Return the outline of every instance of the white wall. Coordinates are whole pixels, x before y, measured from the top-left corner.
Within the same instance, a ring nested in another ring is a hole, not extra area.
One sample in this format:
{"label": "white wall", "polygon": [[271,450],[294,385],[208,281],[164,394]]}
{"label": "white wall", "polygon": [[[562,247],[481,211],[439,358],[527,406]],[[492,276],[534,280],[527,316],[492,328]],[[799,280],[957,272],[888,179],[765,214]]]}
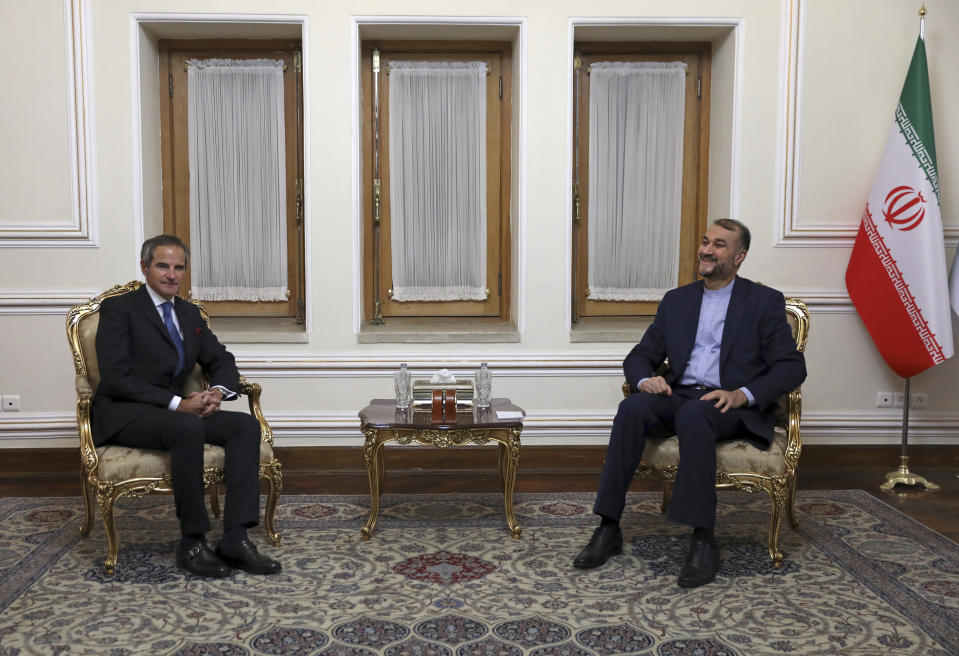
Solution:
{"label": "white wall", "polygon": [[[264,384],[263,405],[282,445],[361,444],[355,413],[370,397],[391,395],[390,374],[401,360],[423,373],[445,365],[465,372],[484,359],[493,367],[495,394],[510,396],[529,412],[523,442],[535,444],[604,444],[618,397],[625,343],[571,344],[567,316],[570,42],[572,25],[590,23],[734,24],[714,40],[714,77],[733,79],[737,86],[714,90],[711,217],[733,211],[754,231],[753,244],[742,274],[808,300],[812,310],[803,429],[806,443],[897,443],[901,411],[875,408],[877,390],[901,391],[902,382],[884,365],[844,292],[843,277],[853,236],[887,133],[918,30],[917,6],[900,0],[848,0],[840,10],[828,0],[569,1],[493,0],[482,3],[412,0],[402,4],[355,1],[48,0],[0,5],[0,51],[6,61],[39,59],[45,70],[7,65],[0,70],[0,138],[4,138],[0,206],[0,394],[20,394],[22,411],[0,414],[0,447],[74,446],[72,366],[62,327],[68,306],[137,274],[136,250],[144,232],[152,233],[160,218],[157,151],[156,109],[142,106],[140,88],[155,87],[155,49],[142,34],[144,17],[175,14],[283,15],[305,26],[308,138],[307,215],[311,333],[307,344],[231,344],[247,377]],[[354,330],[357,199],[351,41],[357,20],[388,13],[410,16],[498,17],[520,28],[521,53],[513,53],[521,88],[514,96],[520,119],[514,131],[518,188],[514,211],[524,319],[521,341],[515,344],[358,344]],[[959,56],[959,3],[928,0],[926,30],[948,257],[959,235],[959,209],[950,192],[959,188],[959,125],[950,109],[959,106],[959,81],[952,69]],[[959,380],[959,365],[954,359],[912,379],[912,391],[929,394],[929,408],[911,412],[911,443],[948,443],[959,433],[959,411],[951,396]]]}

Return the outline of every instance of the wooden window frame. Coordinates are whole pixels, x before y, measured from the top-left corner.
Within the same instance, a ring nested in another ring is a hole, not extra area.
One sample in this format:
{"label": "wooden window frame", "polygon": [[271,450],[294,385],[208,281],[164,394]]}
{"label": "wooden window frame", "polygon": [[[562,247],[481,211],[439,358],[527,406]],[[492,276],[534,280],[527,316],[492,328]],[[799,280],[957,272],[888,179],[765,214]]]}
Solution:
{"label": "wooden window frame", "polygon": [[658,301],[601,301],[588,298],[589,104],[589,89],[588,66],[595,61],[684,61],[688,66],[686,84],[686,103],[684,126],[683,182],[678,280],[679,286],[693,281],[697,278],[696,253],[700,239],[705,230],[708,206],[709,116],[711,44],[703,42],[576,42],[574,46],[574,125],[573,138],[574,160],[573,206],[572,319],[574,324],[583,318],[603,317],[648,316],[656,313]]}
{"label": "wooden window frame", "polygon": [[[299,40],[279,39],[166,39],[158,41],[159,61],[163,205],[163,229],[190,244],[189,185],[189,156],[187,134],[187,75],[184,62],[190,58],[228,58],[241,59],[264,58],[282,59],[284,63],[284,98],[286,133],[285,151],[286,161],[287,279],[290,293],[288,300],[274,302],[202,301],[210,315],[216,317],[244,316],[249,317],[294,317],[297,323],[305,323],[305,256],[303,212],[303,101],[301,44]],[[183,279],[184,293],[190,294],[191,283],[189,267]]]}
{"label": "wooden window frame", "polygon": [[[363,198],[363,307],[366,320],[381,324],[385,319],[409,317],[451,317],[462,318],[489,317],[507,321],[510,316],[510,275],[511,253],[510,220],[511,185],[511,130],[512,46],[509,42],[481,41],[366,40],[361,44],[361,117],[364,191]],[[487,287],[489,295],[486,301],[412,302],[395,302],[388,296],[392,285],[390,234],[388,64],[390,60],[406,60],[425,59],[463,61],[481,59],[492,65],[487,83],[487,99],[497,100],[487,104]],[[378,223],[374,217],[376,188],[373,160],[376,129],[373,107],[373,50],[378,51],[380,63],[379,82],[379,195],[380,219]],[[491,118],[498,120],[498,128],[490,129]],[[375,262],[377,249],[380,262]]]}

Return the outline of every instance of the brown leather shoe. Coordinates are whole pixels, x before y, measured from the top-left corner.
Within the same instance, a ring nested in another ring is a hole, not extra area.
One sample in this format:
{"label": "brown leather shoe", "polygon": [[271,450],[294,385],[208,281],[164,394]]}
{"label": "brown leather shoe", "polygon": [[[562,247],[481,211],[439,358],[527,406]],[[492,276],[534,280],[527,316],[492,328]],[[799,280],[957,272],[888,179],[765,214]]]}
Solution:
{"label": "brown leather shoe", "polygon": [[259,553],[255,545],[248,539],[244,539],[235,544],[226,545],[221,541],[216,548],[216,555],[231,567],[240,569],[252,574],[265,575],[275,574],[282,571],[282,565],[277,561]]}
{"label": "brown leather shoe", "polygon": [[573,562],[574,568],[589,569],[603,565],[610,556],[622,553],[622,532],[619,524],[610,524],[605,526],[600,526],[595,529],[590,540]]}
{"label": "brown leather shoe", "polygon": [[178,544],[176,548],[176,560],[178,567],[194,575],[202,577],[221,578],[230,576],[231,572],[228,566],[210,550],[206,542],[202,541],[188,548],[184,548],[183,544]]}

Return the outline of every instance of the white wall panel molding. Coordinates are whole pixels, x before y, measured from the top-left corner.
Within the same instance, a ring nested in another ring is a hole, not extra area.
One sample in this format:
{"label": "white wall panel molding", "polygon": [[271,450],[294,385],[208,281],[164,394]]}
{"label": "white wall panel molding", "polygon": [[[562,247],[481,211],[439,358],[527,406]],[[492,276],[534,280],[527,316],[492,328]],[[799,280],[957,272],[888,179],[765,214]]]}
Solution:
{"label": "white wall panel molding", "polygon": [[618,351],[614,353],[552,354],[530,354],[526,355],[481,353],[450,356],[433,356],[407,353],[379,353],[369,356],[352,355],[311,357],[262,354],[237,354],[237,367],[251,379],[274,378],[365,378],[390,375],[395,372],[401,362],[406,362],[415,377],[431,376],[439,368],[448,368],[454,375],[470,377],[481,362],[487,362],[495,377],[534,377],[621,376],[624,353]]}
{"label": "white wall panel molding", "polygon": [[[847,444],[872,445],[899,445],[901,438],[901,416],[875,413],[845,414],[809,412],[804,415],[802,423],[803,443],[808,445]],[[312,412],[267,412],[266,417],[274,431],[277,446],[358,446],[364,443],[359,428],[359,420],[354,412]],[[522,443],[528,445],[561,446],[606,445],[614,409],[607,412],[570,412],[530,413],[524,421]],[[78,446],[75,413],[40,412],[36,413],[0,413],[0,448],[51,447]],[[956,445],[959,432],[959,414],[925,413],[916,412],[910,416],[909,443],[915,445]]]}
{"label": "white wall panel molding", "polygon": [[47,315],[51,314],[64,315],[74,306],[87,301],[98,294],[101,290],[86,289],[88,290],[66,290],[48,291],[44,290],[22,291],[0,290],[0,315]]}
{"label": "white wall panel molding", "polygon": [[18,223],[3,223],[0,227],[0,247],[97,247],[97,210],[95,176],[94,133],[94,115],[92,97],[92,44],[89,15],[89,0],[63,0],[67,72],[68,144],[71,188],[70,192],[71,216],[63,218],[55,218],[42,222]]}
{"label": "white wall panel molding", "polygon": [[[779,150],[780,218],[776,226],[776,246],[819,248],[824,247],[851,247],[859,228],[858,213],[848,224],[817,223],[802,219],[800,202],[803,122],[802,111],[804,88],[804,62],[806,46],[806,10],[809,0],[783,0],[782,53],[783,84],[780,95],[780,146]],[[946,244],[954,244],[959,236],[959,226],[944,226]],[[829,43],[813,43],[818,47],[829,47]],[[894,99],[890,97],[889,112],[893,110]]]}
{"label": "white wall panel molding", "polygon": [[843,313],[855,313],[855,309],[846,290],[789,290],[783,293],[788,297],[797,297],[806,302],[812,315]]}

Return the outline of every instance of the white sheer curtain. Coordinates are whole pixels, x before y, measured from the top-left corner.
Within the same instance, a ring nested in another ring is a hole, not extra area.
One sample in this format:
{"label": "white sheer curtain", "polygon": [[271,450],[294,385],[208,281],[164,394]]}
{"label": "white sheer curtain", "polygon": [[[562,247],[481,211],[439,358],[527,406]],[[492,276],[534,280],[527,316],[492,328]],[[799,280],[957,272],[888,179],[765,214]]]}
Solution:
{"label": "white sheer curtain", "polygon": [[627,301],[660,300],[665,291],[677,285],[682,184],[685,66],[682,62],[598,62],[591,65],[590,78],[589,121],[588,282],[590,299]]}
{"label": "white sheer curtain", "polygon": [[187,61],[190,188],[190,240],[193,262],[191,269],[192,296],[200,300],[279,301],[287,300],[286,193],[283,64],[280,60],[193,59]]}
{"label": "white sheer curtain", "polygon": [[389,76],[389,139],[391,247],[394,301],[431,301],[484,300],[486,296],[486,62],[394,61]]}

